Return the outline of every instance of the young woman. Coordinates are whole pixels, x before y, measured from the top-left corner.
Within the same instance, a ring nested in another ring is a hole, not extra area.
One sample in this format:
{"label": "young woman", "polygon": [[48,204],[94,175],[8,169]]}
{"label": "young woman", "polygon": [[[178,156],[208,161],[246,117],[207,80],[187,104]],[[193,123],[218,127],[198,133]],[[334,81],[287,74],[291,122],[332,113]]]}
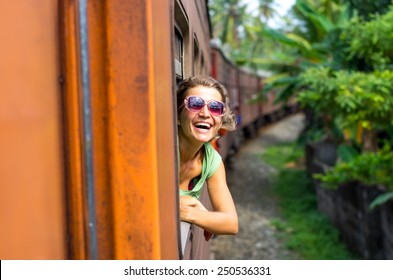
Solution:
{"label": "young woman", "polygon": [[[225,168],[221,157],[209,142],[216,137],[219,129],[234,130],[236,125],[235,117],[229,107],[229,100],[226,89],[218,82],[210,77],[190,77],[180,84],[177,92],[178,112],[178,134],[180,154],[180,216],[181,220],[194,224],[204,229],[206,240],[213,234],[236,234],[238,230],[238,221],[236,211],[232,197],[227,186]],[[204,205],[198,200],[205,182],[206,182],[209,196],[214,210],[209,212]]]}

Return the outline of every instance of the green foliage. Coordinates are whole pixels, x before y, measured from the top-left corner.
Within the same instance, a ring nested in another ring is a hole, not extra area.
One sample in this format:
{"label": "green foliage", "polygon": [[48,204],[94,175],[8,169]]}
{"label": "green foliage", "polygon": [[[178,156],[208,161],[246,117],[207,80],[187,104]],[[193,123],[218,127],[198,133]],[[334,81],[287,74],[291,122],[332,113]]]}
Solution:
{"label": "green foliage", "polygon": [[324,138],[325,134],[324,130],[319,127],[318,124],[313,124],[306,130],[305,130],[299,138],[299,142],[300,140],[303,146],[304,145],[307,143],[312,143],[321,141]]}
{"label": "green foliage", "polygon": [[360,123],[366,129],[383,128],[393,124],[393,87],[393,70],[377,71],[370,73],[358,72],[336,71],[326,67],[310,68],[301,75],[302,84],[306,90],[299,94],[298,99],[301,104],[306,107],[313,108],[316,112],[330,115],[340,119],[341,123],[341,128],[347,128]]}
{"label": "green foliage", "polygon": [[300,159],[303,155],[303,151],[301,147],[296,143],[283,143],[277,146],[269,147],[262,155],[263,160],[270,165],[278,169],[282,168],[286,164],[290,162],[294,162]]}
{"label": "green foliage", "polygon": [[337,1],[319,1],[301,0],[297,0],[294,9],[296,15],[300,21],[303,28],[297,28],[296,31],[304,37],[313,42],[321,42],[325,40],[328,33],[333,31],[345,22],[349,17],[349,13],[346,5],[339,0]]}
{"label": "green foliage", "polygon": [[393,152],[389,145],[385,145],[383,149],[375,153],[363,153],[356,157],[352,161],[346,162],[342,162],[338,164],[324,174],[316,174],[314,178],[321,180],[324,187],[331,188],[337,188],[337,186],[346,182],[357,181],[370,185],[384,185],[388,190],[393,191]]}
{"label": "green foliage", "polygon": [[278,91],[276,93],[275,103],[283,102],[287,100],[292,96],[293,92],[298,85],[299,85],[298,78],[285,73],[281,73],[283,74],[273,76],[269,78],[267,83],[262,92],[259,96],[259,98],[262,98],[274,88],[278,88]]}
{"label": "green foliage", "polygon": [[353,146],[355,145],[352,145],[342,144],[338,146],[337,151],[338,157],[341,161],[346,162],[350,162],[356,158],[360,153],[360,151]]}
{"label": "green foliage", "polygon": [[288,248],[297,252],[305,259],[318,260],[354,259],[355,257],[349,253],[345,246],[340,242],[338,232],[325,216],[318,211],[317,206],[316,196],[309,178],[303,168],[289,169],[285,167],[292,162],[300,162],[303,155],[303,148],[293,143],[287,143],[277,146],[268,148],[262,156],[263,160],[269,164],[276,167],[279,171],[278,175],[274,175],[274,191],[278,197],[279,203],[283,213],[284,219],[275,219],[270,222],[274,225],[285,242]]}
{"label": "green foliage", "polygon": [[247,20],[246,13],[246,9],[247,5],[241,3],[241,0],[215,0],[208,2],[211,21],[213,28],[213,37],[219,38],[222,45],[227,45],[233,48],[237,48],[239,46],[241,37],[239,27],[243,25]]}
{"label": "green foliage", "polygon": [[387,69],[393,69],[393,20],[393,4],[390,8],[389,12],[381,16],[379,15],[375,15],[371,16],[371,20],[367,22],[356,16],[351,19],[341,36],[341,40],[348,42],[349,60],[355,57],[359,59],[364,59],[368,65],[374,69],[382,70]]}
{"label": "green foliage", "polygon": [[283,33],[277,30],[271,28],[265,27],[261,30],[261,35],[272,39],[272,40],[276,40],[278,42],[285,44],[289,46],[295,47],[304,52],[308,52],[311,50],[311,46],[309,42],[307,40],[300,36],[292,33]]}
{"label": "green foliage", "polygon": [[344,121],[343,126],[346,127],[360,122],[364,127],[369,129],[379,127],[383,127],[392,122],[393,110],[393,71],[386,70],[382,72],[363,73],[359,72],[350,73],[341,71],[337,73],[337,82],[338,90],[335,99],[336,102]]}
{"label": "green foliage", "polygon": [[377,197],[370,205],[369,207],[370,209],[371,210],[378,206],[383,204],[390,200],[393,200],[393,192],[389,192],[382,194]]}
{"label": "green foliage", "polygon": [[[329,0],[323,1],[297,0],[292,15],[296,15],[296,20],[283,29],[272,29],[267,24],[267,17],[272,14],[273,0],[259,1],[260,12],[256,18],[254,13],[247,14],[244,2],[237,0],[209,0],[214,16],[213,25],[223,27],[224,32],[233,34],[226,42],[232,41],[231,46],[239,45],[230,52],[237,62],[254,69],[265,69],[273,73],[272,77],[266,80],[266,84],[257,100],[264,100],[265,95],[274,90],[278,102],[287,100],[293,96],[305,107],[314,111],[318,123],[309,125],[312,129],[306,135],[307,140],[320,138],[322,124],[328,136],[338,141],[340,160],[346,162],[327,176],[337,176],[347,180],[355,177],[365,183],[376,182],[390,185],[393,178],[393,172],[378,171],[385,175],[376,181],[377,170],[371,170],[367,173],[368,167],[390,161],[379,152],[372,154],[367,151],[377,151],[377,131],[384,131],[393,144],[393,7],[391,0]],[[357,152],[366,152],[363,159]],[[259,17],[263,14],[267,16],[264,21]],[[353,171],[356,176],[345,174]],[[242,23],[242,27],[233,27]]]}
{"label": "green foliage", "polygon": [[315,68],[310,68],[300,75],[301,84],[306,89],[298,95],[297,99],[304,107],[308,107],[313,109],[317,113],[330,112],[328,113],[335,114],[334,110],[336,109],[334,100],[335,94],[337,90],[337,84],[333,81],[335,81],[335,76],[333,72],[330,68],[324,67]]}
{"label": "green foliage", "polygon": [[320,31],[320,39],[322,39],[325,34],[323,34],[330,31],[335,27],[333,23],[326,15],[321,13],[317,11],[316,7],[314,7],[305,1],[303,0],[298,0],[296,4],[296,7],[301,14],[311,22],[313,26],[317,27],[316,29]]}
{"label": "green foliage", "polygon": [[373,14],[377,13],[379,14],[383,14],[387,12],[389,4],[392,4],[393,2],[392,0],[346,0],[345,2],[349,3],[350,9],[352,14],[357,14],[363,18],[370,20]]}
{"label": "green foliage", "polygon": [[[299,91],[301,87],[301,80],[298,76],[311,67],[320,66],[327,66],[331,64],[334,58],[339,56],[332,54],[336,51],[332,46],[339,34],[338,30],[342,27],[349,18],[346,6],[330,1],[326,1],[325,6],[319,5],[311,1],[301,0],[296,1],[295,10],[299,16],[304,28],[295,29],[291,32],[284,32],[277,30],[272,30],[265,28],[260,35],[273,39],[288,48],[284,51],[289,58],[279,59],[273,56],[274,63],[256,64],[261,67],[267,67],[270,71],[281,74],[286,73],[290,79],[286,80],[287,84],[272,82],[267,82],[267,89],[279,89],[277,98],[280,102],[287,100]],[[314,37],[309,35],[314,33]]]}

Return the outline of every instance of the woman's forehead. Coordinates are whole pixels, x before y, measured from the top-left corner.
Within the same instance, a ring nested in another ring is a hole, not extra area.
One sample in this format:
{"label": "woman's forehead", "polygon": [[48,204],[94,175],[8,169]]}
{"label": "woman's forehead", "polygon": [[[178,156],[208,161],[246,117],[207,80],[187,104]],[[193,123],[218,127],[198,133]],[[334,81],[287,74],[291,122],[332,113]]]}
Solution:
{"label": "woman's forehead", "polygon": [[215,88],[202,86],[198,86],[193,88],[192,88],[187,91],[187,96],[191,96],[191,95],[200,97],[206,100],[222,100],[222,96],[219,91]]}

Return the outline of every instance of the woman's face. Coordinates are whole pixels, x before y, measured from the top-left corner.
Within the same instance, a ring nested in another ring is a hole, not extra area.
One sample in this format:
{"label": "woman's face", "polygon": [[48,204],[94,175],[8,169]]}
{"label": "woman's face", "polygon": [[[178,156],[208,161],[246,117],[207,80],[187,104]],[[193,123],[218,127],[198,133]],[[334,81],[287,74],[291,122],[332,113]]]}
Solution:
{"label": "woman's face", "polygon": [[[201,110],[197,112],[189,111],[187,108],[183,107],[179,117],[180,124],[179,127],[179,133],[185,137],[189,138],[189,139],[204,143],[208,142],[216,136],[218,131],[222,124],[222,120],[221,116],[212,115],[207,106],[205,105]],[[213,100],[220,101],[222,102],[222,98],[220,93],[214,88],[207,87],[201,86],[197,86],[199,87],[192,88],[187,91],[186,98],[190,96],[196,96],[202,98],[206,102]]]}

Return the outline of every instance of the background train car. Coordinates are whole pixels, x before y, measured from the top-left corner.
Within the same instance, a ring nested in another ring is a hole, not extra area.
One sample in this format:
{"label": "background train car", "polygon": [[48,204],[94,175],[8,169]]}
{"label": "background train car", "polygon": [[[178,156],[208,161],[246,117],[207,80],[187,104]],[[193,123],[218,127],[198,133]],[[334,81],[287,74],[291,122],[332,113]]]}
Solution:
{"label": "background train car", "polygon": [[239,128],[243,130],[247,137],[255,134],[256,124],[258,118],[260,114],[259,104],[251,102],[255,96],[259,94],[259,92],[262,88],[260,84],[261,82],[260,78],[256,75],[248,72],[240,68],[239,73],[239,91],[241,92],[240,97],[240,119]]}
{"label": "background train car", "polygon": [[245,138],[253,137],[255,135],[257,128],[261,126],[264,115],[264,107],[266,104],[258,102],[256,103],[251,101],[259,94],[263,87],[263,77],[240,68],[228,59],[218,47],[214,45],[212,47],[212,76],[226,86],[231,99],[232,111],[236,114],[238,123],[236,131],[230,132],[224,132],[224,134],[218,141],[219,151],[225,160],[234,155]]}
{"label": "background train car", "polygon": [[239,67],[227,58],[219,47],[213,41],[212,46],[212,76],[224,85],[227,89],[231,99],[232,111],[236,114],[238,122],[236,131],[230,132],[223,132],[221,137],[218,141],[219,151],[223,158],[230,164],[230,159],[236,152],[243,141],[247,138],[251,138],[255,136],[258,128],[265,124],[279,119],[288,114],[295,112],[298,108],[296,100],[293,98],[286,102],[278,103],[275,102],[277,92],[273,91],[267,93],[263,101],[255,102],[251,101],[260,94],[263,88],[263,81],[267,74],[256,73]]}
{"label": "background train car", "polygon": [[[228,92],[231,102],[231,108],[240,123],[240,99],[239,84],[238,67],[232,62],[224,56],[220,48],[212,44],[211,57],[212,55],[212,77],[214,78],[225,86]],[[243,134],[241,130],[238,129],[230,132],[222,131],[219,132],[224,135],[218,140],[219,151],[221,155],[224,159],[233,155],[237,150],[242,142]]]}

